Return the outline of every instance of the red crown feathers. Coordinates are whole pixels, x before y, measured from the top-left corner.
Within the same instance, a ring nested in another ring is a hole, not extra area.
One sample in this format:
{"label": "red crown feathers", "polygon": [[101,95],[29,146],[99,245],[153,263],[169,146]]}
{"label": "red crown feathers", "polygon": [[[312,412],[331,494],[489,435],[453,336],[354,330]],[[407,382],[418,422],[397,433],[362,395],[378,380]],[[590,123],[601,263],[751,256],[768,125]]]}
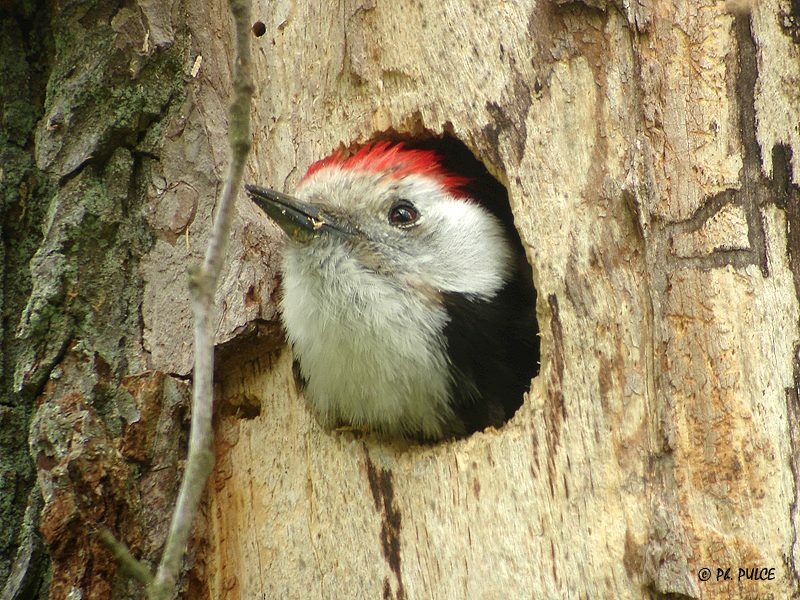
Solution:
{"label": "red crown feathers", "polygon": [[389,177],[398,179],[410,175],[421,175],[434,179],[450,194],[459,197],[465,197],[466,193],[462,189],[470,180],[454,174],[443,168],[440,155],[434,151],[405,148],[402,142],[398,143],[383,141],[364,146],[351,156],[347,157],[340,151],[311,165],[301,181],[305,181],[314,174],[326,168],[333,167],[345,170],[356,170],[377,173],[384,173]]}

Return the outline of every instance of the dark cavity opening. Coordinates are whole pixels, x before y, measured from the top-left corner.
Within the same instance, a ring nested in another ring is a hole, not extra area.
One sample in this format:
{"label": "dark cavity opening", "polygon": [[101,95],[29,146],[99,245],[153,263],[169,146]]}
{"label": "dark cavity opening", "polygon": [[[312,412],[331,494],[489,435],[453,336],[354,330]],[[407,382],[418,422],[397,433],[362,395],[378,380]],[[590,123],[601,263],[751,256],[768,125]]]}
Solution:
{"label": "dark cavity opening", "polygon": [[540,339],[536,311],[536,293],[531,268],[514,221],[507,190],[472,153],[466,145],[451,135],[438,136],[428,135],[409,137],[391,132],[374,137],[373,141],[402,141],[406,147],[435,151],[441,158],[441,164],[446,169],[471,181],[465,190],[471,198],[492,213],[502,224],[514,253],[513,276],[491,302],[480,302],[454,294],[445,294],[445,302],[450,318],[446,331],[449,355],[455,367],[457,415],[464,421],[466,435],[491,426],[499,427],[511,419],[523,403],[523,394],[529,390],[532,379],[540,372]]}

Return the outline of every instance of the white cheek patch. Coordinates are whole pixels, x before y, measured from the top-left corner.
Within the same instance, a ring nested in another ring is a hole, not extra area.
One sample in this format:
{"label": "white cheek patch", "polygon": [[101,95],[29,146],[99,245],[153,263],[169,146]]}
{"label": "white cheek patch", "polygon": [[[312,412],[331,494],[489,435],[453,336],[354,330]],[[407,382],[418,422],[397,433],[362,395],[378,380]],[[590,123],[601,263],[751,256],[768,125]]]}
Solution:
{"label": "white cheek patch", "polygon": [[502,226],[497,218],[479,205],[468,201],[456,199],[448,196],[424,207],[423,217],[425,221],[420,224],[421,247],[426,248],[425,255],[419,255],[421,276],[434,284],[440,290],[476,296],[486,299],[493,298],[509,278],[512,266],[512,250]]}

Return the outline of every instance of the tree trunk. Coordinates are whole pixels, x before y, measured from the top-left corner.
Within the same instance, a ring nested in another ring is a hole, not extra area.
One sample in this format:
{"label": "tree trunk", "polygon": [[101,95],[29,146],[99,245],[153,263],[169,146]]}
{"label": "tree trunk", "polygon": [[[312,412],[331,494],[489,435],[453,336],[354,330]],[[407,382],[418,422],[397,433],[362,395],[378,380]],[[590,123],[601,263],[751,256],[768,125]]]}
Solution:
{"label": "tree trunk", "polygon": [[[248,181],[291,191],[308,164],[335,149],[389,131],[403,137],[446,134],[463,141],[505,185],[537,287],[543,363],[520,412],[502,428],[435,445],[392,444],[361,433],[322,431],[304,405],[276,319],[278,232],[243,196],[220,294],[216,464],[181,588],[186,597],[603,598],[782,598],[800,595],[797,501],[800,469],[800,8],[791,0],[750,3],[637,1],[474,3],[420,0],[415,2],[257,3],[255,53],[254,147]],[[1,22],[3,231],[0,580],[3,598],[50,597],[125,598],[138,595],[94,535],[98,527],[109,528],[148,563],[158,559],[184,453],[191,361],[191,325],[186,270],[203,249],[226,161],[226,111],[230,96],[231,23],[225,2],[196,5],[138,0],[133,3],[12,4]]]}
{"label": "tree trunk", "polygon": [[[231,87],[228,51],[232,44],[228,4],[221,1],[202,10],[178,0],[122,2],[94,0],[51,3],[18,1],[3,6],[0,37],[0,110],[3,114],[0,171],[3,192],[2,399],[0,406],[0,599],[38,597],[103,599],[141,597],[142,591],[122,573],[96,534],[103,527],[128,544],[135,556],[154,567],[160,556],[185,456],[192,354],[192,327],[187,270],[203,254],[214,204],[227,161],[226,120]],[[249,323],[274,318],[267,286],[274,286],[267,237],[240,217],[231,253],[218,337],[222,344]]]}

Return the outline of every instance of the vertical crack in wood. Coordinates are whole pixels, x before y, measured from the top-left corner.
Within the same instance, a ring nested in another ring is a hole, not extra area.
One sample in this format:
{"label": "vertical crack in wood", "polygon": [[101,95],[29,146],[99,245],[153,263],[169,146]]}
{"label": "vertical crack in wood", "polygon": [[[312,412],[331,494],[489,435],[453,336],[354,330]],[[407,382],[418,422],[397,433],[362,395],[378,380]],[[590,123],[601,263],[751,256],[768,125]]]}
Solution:
{"label": "vertical crack in wood", "polygon": [[[787,256],[790,270],[792,274],[796,298],[800,299],[800,186],[793,185],[791,177],[792,151],[788,146],[779,145],[773,148],[773,178],[776,204],[785,211]],[[790,443],[789,466],[792,474],[793,494],[790,506],[790,521],[792,529],[791,543],[789,555],[785,557],[787,570],[791,575],[796,590],[800,590],[800,572],[797,564],[800,559],[798,545],[798,495],[800,495],[800,343],[795,345],[793,361],[793,386],[786,389],[788,438]]]}
{"label": "vertical crack in wood", "polygon": [[792,273],[796,296],[800,300],[800,186],[794,185],[791,177],[792,149],[785,145],[776,145],[772,152],[774,195],[774,203],[785,211],[787,248],[787,255],[790,269]]}
{"label": "vertical crack in wood", "polygon": [[[394,500],[393,476],[390,470],[383,468],[378,469],[372,461],[365,446],[365,462],[367,469],[368,480],[376,511],[381,514],[382,520],[380,537],[382,552],[387,563],[395,577],[397,588],[395,600],[405,600],[405,593],[401,570],[401,557],[400,536],[402,521],[402,515]],[[387,580],[384,584],[383,597],[387,597]]]}
{"label": "vertical crack in wood", "polygon": [[797,530],[798,512],[798,496],[800,492],[800,466],[797,459],[800,454],[800,345],[795,347],[794,368],[794,386],[786,389],[788,436],[790,447],[789,465],[792,476],[793,492],[790,507],[790,521],[792,530],[790,551],[785,558],[786,568],[793,580],[793,584],[796,590],[800,589],[800,573],[797,566],[798,556],[798,534]]}
{"label": "vertical crack in wood", "polygon": [[533,95],[522,74],[514,67],[514,76],[510,78],[511,83],[507,90],[508,100],[502,105],[494,101],[486,101],[485,108],[491,116],[491,122],[483,128],[482,132],[487,142],[486,149],[491,156],[491,161],[494,166],[502,165],[503,161],[500,149],[503,145],[501,138],[503,133],[507,136],[505,140],[517,164],[521,163],[524,155],[528,137],[527,126],[527,118],[531,108]]}
{"label": "vertical crack in wood", "polygon": [[667,232],[672,235],[697,231],[703,227],[711,218],[728,205],[738,206],[743,209],[748,228],[748,249],[715,248],[710,254],[684,257],[670,254],[668,258],[680,268],[717,268],[728,265],[741,268],[751,265],[758,265],[764,277],[769,276],[764,227],[760,210],[760,206],[774,200],[773,195],[775,188],[774,183],[761,174],[761,152],[756,135],[755,96],[755,85],[758,78],[758,68],[756,56],[756,46],[752,36],[749,13],[735,13],[734,18],[734,31],[738,50],[737,57],[736,90],[742,150],[741,184],[739,189],[728,189],[710,197],[688,220],[667,224]]}
{"label": "vertical crack in wood", "polygon": [[[777,206],[785,211],[786,250],[789,267],[792,275],[796,298],[800,301],[800,187],[792,183],[792,148],[786,145],[778,144],[772,148],[772,165],[773,201]],[[796,343],[793,358],[793,386],[786,389],[788,438],[790,446],[789,461],[793,484],[793,494],[790,506],[790,521],[792,530],[790,552],[785,558],[787,570],[792,578],[795,591],[800,590],[800,572],[798,568],[799,553],[798,542],[798,497],[800,493],[800,343]]]}
{"label": "vertical crack in wood", "polygon": [[742,171],[742,183],[739,196],[745,212],[749,229],[748,234],[753,263],[758,264],[764,277],[769,276],[764,230],[759,205],[769,198],[771,185],[761,174],[761,152],[756,135],[755,96],[755,87],[758,76],[758,67],[756,55],[756,46],[751,32],[750,13],[736,13],[734,17],[734,28],[736,36],[738,53],[738,71],[736,77],[736,85],[739,113],[739,127],[742,137],[743,164]]}
{"label": "vertical crack in wood", "polygon": [[544,416],[545,417],[547,452],[547,462],[551,496],[554,497],[555,459],[556,450],[560,440],[561,424],[566,418],[566,410],[562,391],[564,368],[563,332],[560,317],[558,300],[556,294],[549,294],[548,303],[551,313],[550,321],[552,340],[551,365],[549,369],[549,375]]}

